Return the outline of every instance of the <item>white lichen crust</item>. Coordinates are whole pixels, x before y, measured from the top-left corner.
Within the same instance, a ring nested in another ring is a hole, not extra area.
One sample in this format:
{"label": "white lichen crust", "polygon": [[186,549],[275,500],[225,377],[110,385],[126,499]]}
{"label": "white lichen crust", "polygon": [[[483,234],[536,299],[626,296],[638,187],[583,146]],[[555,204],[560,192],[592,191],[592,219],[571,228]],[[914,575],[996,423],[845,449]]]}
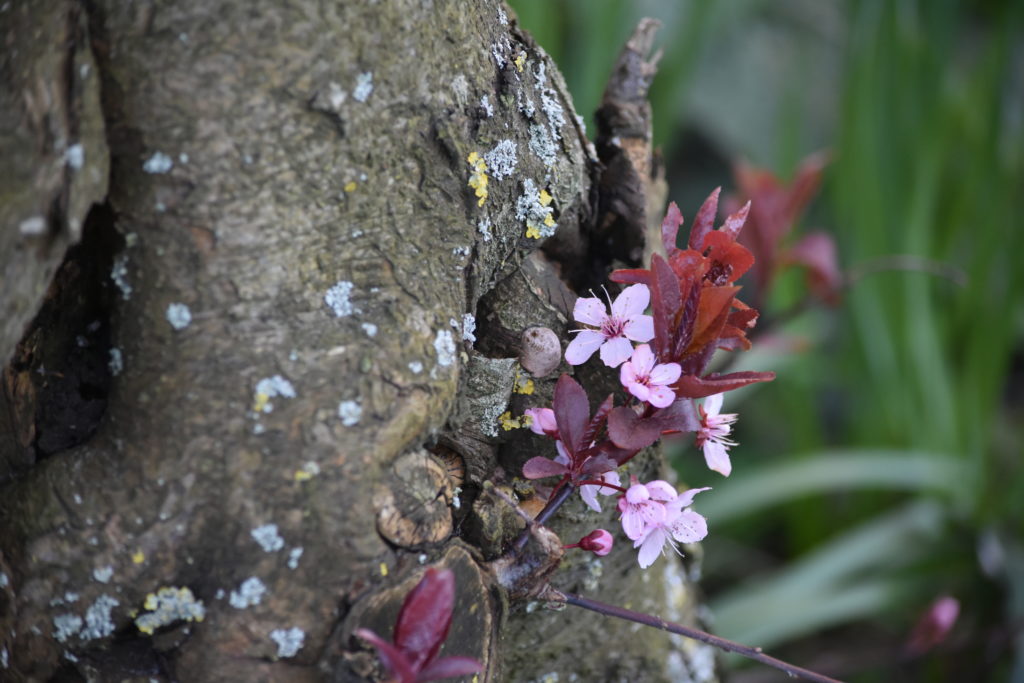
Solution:
{"label": "white lichen crust", "polygon": [[269,636],[278,646],[277,658],[281,658],[294,657],[303,646],[304,642],[305,634],[303,630],[297,627],[293,627],[289,629],[276,629],[270,632]]}

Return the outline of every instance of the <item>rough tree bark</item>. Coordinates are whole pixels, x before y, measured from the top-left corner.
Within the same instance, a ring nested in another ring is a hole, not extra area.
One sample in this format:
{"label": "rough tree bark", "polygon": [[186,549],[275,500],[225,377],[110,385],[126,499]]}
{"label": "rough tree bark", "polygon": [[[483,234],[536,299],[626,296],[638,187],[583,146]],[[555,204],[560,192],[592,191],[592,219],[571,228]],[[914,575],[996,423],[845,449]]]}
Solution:
{"label": "rough tree bark", "polygon": [[[475,656],[487,665],[481,680],[531,680],[553,671],[587,680],[704,680],[714,675],[707,648],[583,613],[552,613],[500,587],[490,564],[521,524],[509,507],[483,487],[490,480],[536,509],[545,492],[514,479],[523,460],[551,443],[499,427],[500,414],[549,401],[557,373],[534,379],[534,394],[515,393],[525,378],[516,363],[519,332],[534,324],[565,334],[576,288],[597,286],[621,247],[643,248],[635,227],[645,199],[614,197],[580,125],[556,67],[495,1],[274,2],[255,0],[202,3],[27,0],[0,9],[4,50],[0,90],[0,173],[8,182],[0,200],[0,359],[5,362],[0,406],[0,676],[4,680],[358,680],[381,675],[375,655],[351,633],[361,625],[387,635],[401,599],[427,565],[449,566],[458,575],[458,601],[446,653]],[[553,580],[558,586],[686,621],[696,617],[692,571],[671,558],[643,574],[623,547],[604,560],[568,553]],[[595,526],[575,500],[552,523],[568,544]],[[615,160],[615,117],[604,123],[604,160],[626,178],[635,167]],[[600,370],[577,369],[593,399],[608,392]],[[622,148],[646,173],[650,162],[633,144],[625,127]],[[646,84],[642,79],[631,102],[644,125]],[[631,471],[654,473],[658,460],[635,460]],[[649,26],[633,49],[641,61],[649,43]],[[558,231],[542,253],[534,234],[551,232]]]}

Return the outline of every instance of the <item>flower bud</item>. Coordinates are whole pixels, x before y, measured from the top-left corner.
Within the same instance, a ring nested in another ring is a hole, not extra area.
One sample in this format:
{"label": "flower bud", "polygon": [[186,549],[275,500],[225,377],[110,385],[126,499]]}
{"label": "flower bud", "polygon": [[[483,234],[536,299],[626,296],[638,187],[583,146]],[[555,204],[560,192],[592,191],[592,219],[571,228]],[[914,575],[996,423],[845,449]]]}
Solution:
{"label": "flower bud", "polygon": [[605,556],[611,551],[613,544],[613,537],[609,532],[603,529],[597,529],[578,541],[578,548],[592,552],[598,556]]}
{"label": "flower bud", "polygon": [[536,377],[543,377],[553,372],[561,362],[561,345],[557,335],[551,329],[544,327],[531,327],[524,330],[521,337],[521,347],[519,362],[525,369]]}

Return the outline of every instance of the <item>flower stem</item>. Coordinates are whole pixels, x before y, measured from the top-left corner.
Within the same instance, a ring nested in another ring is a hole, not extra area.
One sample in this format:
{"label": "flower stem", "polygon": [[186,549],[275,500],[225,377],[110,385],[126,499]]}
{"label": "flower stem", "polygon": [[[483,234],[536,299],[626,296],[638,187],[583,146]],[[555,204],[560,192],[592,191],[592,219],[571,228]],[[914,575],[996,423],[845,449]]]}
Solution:
{"label": "flower stem", "polygon": [[533,521],[515,540],[512,545],[512,550],[517,553],[525,547],[532,532],[532,525],[543,525],[561,506],[569,497],[576,488],[570,483],[565,483],[548,501],[545,506]]}
{"label": "flower stem", "polygon": [[746,646],[702,631],[664,620],[658,617],[604,603],[581,596],[556,590],[549,586],[540,595],[541,599],[581,607],[608,616],[624,619],[700,641],[728,652],[733,652],[785,672],[788,676],[819,683],[841,683],[835,679],[788,663],[764,654],[761,648]]}

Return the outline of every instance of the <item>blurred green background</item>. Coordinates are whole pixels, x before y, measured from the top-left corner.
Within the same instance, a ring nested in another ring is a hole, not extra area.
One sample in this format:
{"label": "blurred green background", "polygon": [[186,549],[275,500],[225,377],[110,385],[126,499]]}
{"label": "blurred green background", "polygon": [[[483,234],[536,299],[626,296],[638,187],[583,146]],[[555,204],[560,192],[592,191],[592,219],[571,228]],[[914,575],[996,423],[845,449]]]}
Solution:
{"label": "blurred green background", "polygon": [[[710,519],[711,533],[704,543],[704,579],[713,630],[727,637],[771,649],[775,655],[850,681],[1024,681],[1024,214],[1024,2],[757,0],[700,1],[512,0],[521,23],[560,66],[589,131],[612,62],[641,16],[661,19],[658,45],[665,51],[652,91],[655,142],[663,150],[671,193],[688,219],[713,186],[735,191],[731,165],[742,158],[787,180],[805,155],[827,148],[832,154],[822,187],[790,239],[815,227],[833,235],[848,285],[839,307],[810,306],[796,315],[785,315],[807,295],[800,272],[780,277],[766,294],[754,346],[735,367],[778,371],[777,381],[727,395],[726,412],[739,412],[731,478],[709,472],[692,444],[677,445],[672,461],[689,486],[714,486],[695,506]],[[905,646],[916,622],[942,594],[960,601],[960,617],[943,643],[923,654],[909,655]],[[731,681],[778,680],[779,673],[726,658]]]}

